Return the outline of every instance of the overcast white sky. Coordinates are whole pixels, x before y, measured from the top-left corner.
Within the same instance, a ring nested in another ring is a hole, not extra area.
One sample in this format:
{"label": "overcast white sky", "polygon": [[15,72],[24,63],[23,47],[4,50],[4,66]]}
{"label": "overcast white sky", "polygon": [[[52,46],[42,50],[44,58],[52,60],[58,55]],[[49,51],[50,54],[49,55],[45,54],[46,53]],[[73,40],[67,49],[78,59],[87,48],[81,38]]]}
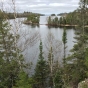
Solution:
{"label": "overcast white sky", "polygon": [[[55,13],[56,14],[66,12],[70,12],[78,8],[78,6],[79,0],[15,0],[16,8],[16,9],[18,12],[22,12],[26,11],[38,13],[49,14]],[[1,4],[1,1],[3,1],[4,5],[4,9],[7,11],[11,11],[12,9],[11,4],[12,6],[11,0],[1,0],[0,1]]]}

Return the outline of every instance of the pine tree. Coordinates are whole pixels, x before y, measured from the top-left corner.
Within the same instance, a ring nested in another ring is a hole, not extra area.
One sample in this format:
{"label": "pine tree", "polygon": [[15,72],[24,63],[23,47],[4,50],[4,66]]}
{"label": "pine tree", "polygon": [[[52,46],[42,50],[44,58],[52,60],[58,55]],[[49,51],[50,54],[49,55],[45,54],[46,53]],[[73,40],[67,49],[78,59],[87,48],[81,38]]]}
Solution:
{"label": "pine tree", "polygon": [[63,85],[64,84],[62,78],[62,73],[63,75],[62,69],[59,68],[55,75],[54,79],[55,87],[56,88],[64,88]]}
{"label": "pine tree", "polygon": [[67,66],[66,57],[66,50],[67,46],[66,45],[67,41],[67,37],[66,28],[64,28],[62,39],[64,47],[63,45],[63,49],[64,54],[63,59],[63,72],[62,77],[63,81],[64,85],[63,83],[63,88],[65,88],[67,83],[66,80],[67,80],[66,76],[67,78],[66,73],[67,75],[66,70],[66,64]]}
{"label": "pine tree", "polygon": [[32,86],[34,82],[32,77],[29,77],[27,73],[23,71],[20,71],[18,77],[18,78],[14,87],[12,88],[32,88]]}
{"label": "pine tree", "polygon": [[[85,53],[87,46],[88,42],[88,38],[87,34],[86,30],[87,31],[85,27],[86,23],[85,25],[86,13],[87,6],[86,1],[87,0],[80,0],[80,11],[81,9],[80,16],[80,22],[78,24],[78,28],[76,32],[76,35],[78,36],[75,37],[76,41],[76,43],[71,51],[72,51],[72,55],[71,55],[70,59],[72,62],[73,63],[69,65],[69,70],[71,66],[71,68],[72,68],[69,73],[68,73],[71,78],[70,82],[73,82],[71,83],[73,87],[73,88],[77,88],[79,82],[85,79],[86,78],[86,74],[85,73],[86,67],[84,63],[85,63]],[[81,30],[78,30],[79,29]]]}
{"label": "pine tree", "polygon": [[51,16],[49,16],[47,22],[49,26],[50,24],[51,26],[52,22]]}
{"label": "pine tree", "polygon": [[47,84],[48,74],[48,66],[45,60],[44,61],[43,53],[42,48],[43,50],[42,41],[40,41],[40,46],[39,47],[40,51],[39,58],[37,62],[37,64],[35,70],[34,78],[35,82],[34,86],[36,86],[33,88],[46,88]]}
{"label": "pine tree", "polygon": [[67,37],[66,29],[64,28],[62,39],[64,47],[64,53],[63,64],[67,63],[66,62],[66,49]]}
{"label": "pine tree", "polygon": [[[7,19],[5,14],[3,13],[5,12],[0,11],[0,62],[1,60],[0,65],[0,88],[12,88],[13,85],[15,85],[15,81],[17,78],[17,76],[19,72],[21,64],[19,64],[18,59],[18,57],[19,57],[21,63],[23,63],[22,55],[19,54],[19,49],[18,52],[16,51],[17,47],[15,45],[14,39],[15,41],[14,36],[10,31],[10,27],[9,24],[6,19]],[[18,56],[16,55],[20,55]]]}
{"label": "pine tree", "polygon": [[87,69],[85,71],[88,78],[88,49],[87,47],[85,54],[85,63],[84,63]]}

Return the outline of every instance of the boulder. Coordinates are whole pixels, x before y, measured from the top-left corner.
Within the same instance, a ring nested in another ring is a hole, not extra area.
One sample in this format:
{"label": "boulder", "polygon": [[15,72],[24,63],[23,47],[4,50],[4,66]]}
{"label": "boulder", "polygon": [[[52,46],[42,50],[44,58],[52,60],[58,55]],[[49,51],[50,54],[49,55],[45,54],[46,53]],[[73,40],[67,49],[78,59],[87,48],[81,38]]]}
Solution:
{"label": "boulder", "polygon": [[78,88],[88,88],[88,79],[85,79],[85,80],[81,82],[78,84]]}

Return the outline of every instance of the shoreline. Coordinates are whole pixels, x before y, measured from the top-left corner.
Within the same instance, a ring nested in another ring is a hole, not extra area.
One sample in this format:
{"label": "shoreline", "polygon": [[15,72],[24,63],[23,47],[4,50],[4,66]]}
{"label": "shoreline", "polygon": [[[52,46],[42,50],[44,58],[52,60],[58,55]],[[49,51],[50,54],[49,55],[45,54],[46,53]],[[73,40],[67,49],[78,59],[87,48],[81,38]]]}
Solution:
{"label": "shoreline", "polygon": [[[23,24],[32,25],[45,25],[53,27],[77,27],[79,25],[71,25],[67,24],[65,25],[61,24],[57,25],[53,24],[54,25],[50,24],[43,24],[37,23],[27,22],[23,22]],[[88,25],[84,26],[87,27],[88,27]]]}

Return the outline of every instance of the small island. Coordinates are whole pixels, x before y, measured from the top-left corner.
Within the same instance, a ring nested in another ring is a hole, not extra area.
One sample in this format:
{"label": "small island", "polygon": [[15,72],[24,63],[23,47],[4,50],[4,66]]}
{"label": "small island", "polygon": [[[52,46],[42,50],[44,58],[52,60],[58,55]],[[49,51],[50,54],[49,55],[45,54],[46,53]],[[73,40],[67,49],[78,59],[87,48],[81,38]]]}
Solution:
{"label": "small island", "polygon": [[59,25],[59,20],[57,16],[56,15],[53,19],[52,16],[49,16],[47,22],[48,27],[58,27]]}
{"label": "small island", "polygon": [[66,23],[66,20],[65,22],[64,17],[57,18],[59,17],[57,16],[56,15],[53,19],[52,16],[49,16],[47,21],[47,25],[50,27],[76,27],[78,25],[74,24]]}
{"label": "small island", "polygon": [[51,14],[51,16],[56,16],[56,14]]}
{"label": "small island", "polygon": [[39,25],[40,17],[40,16],[35,14],[32,14],[28,15],[27,19],[22,23],[26,24],[30,25],[28,24],[33,25]]}

